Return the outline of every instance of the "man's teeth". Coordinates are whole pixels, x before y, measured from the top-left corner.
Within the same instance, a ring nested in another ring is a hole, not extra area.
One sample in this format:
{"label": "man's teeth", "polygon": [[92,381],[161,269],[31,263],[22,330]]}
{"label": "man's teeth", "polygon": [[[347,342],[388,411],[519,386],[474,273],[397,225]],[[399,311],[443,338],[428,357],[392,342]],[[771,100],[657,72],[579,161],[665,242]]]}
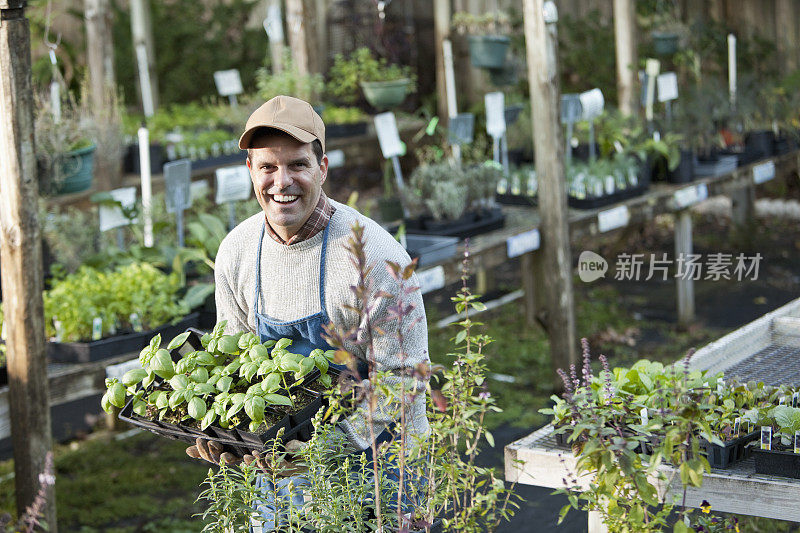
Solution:
{"label": "man's teeth", "polygon": [[294,195],[273,195],[273,199],[278,202],[285,203],[291,202],[298,198],[298,196]]}

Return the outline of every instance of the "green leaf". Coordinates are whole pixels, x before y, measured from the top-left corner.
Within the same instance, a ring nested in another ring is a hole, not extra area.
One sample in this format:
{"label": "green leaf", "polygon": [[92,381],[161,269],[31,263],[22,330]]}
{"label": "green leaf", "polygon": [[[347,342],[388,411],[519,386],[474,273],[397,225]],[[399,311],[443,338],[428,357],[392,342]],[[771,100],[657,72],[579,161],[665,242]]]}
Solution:
{"label": "green leaf", "polygon": [[273,348],[273,352],[282,350],[286,348],[292,344],[292,340],[287,338],[280,338],[276,343]]}
{"label": "green leaf", "polygon": [[160,347],[161,341],[161,336],[162,335],[158,334],[152,338],[149,346],[151,353],[155,353],[158,348]]}
{"label": "green leaf", "polygon": [[171,350],[176,349],[180,347],[184,344],[190,333],[189,331],[183,333],[172,339],[172,340],[167,347],[167,350]]}
{"label": "green leaf", "polygon": [[200,364],[210,366],[217,364],[214,358],[209,352],[205,351],[200,351],[195,354],[195,360]]}
{"label": "green leaf", "polygon": [[250,419],[255,422],[261,422],[264,418],[264,411],[266,404],[264,398],[258,396],[254,396],[245,402],[245,412]]}
{"label": "green leaf", "polygon": [[307,375],[315,366],[315,362],[311,357],[307,357],[300,361],[300,371],[303,375]]}
{"label": "green leaf", "polygon": [[259,369],[259,365],[256,363],[250,362],[242,365],[240,371],[240,375],[246,379],[249,383],[253,377]]}
{"label": "green leaf", "polygon": [[169,398],[169,405],[170,409],[174,409],[182,403],[183,403],[185,399],[185,395],[183,390],[179,391],[176,391],[171,394]]}
{"label": "green leaf", "polygon": [[116,407],[120,408],[124,408],[125,404],[126,392],[125,388],[122,383],[116,382],[111,387],[108,392],[109,396],[109,402]]}
{"label": "green leaf", "polygon": [[323,355],[322,357],[314,359],[315,364],[322,374],[326,374],[328,370],[330,365],[327,359]]}
{"label": "green leaf", "polygon": [[277,405],[292,406],[291,400],[287,397],[283,395],[277,394],[266,394],[262,397],[268,404],[273,405]]}
{"label": "green leaf", "polygon": [[170,379],[175,373],[174,366],[169,351],[163,349],[159,349],[151,361],[151,368],[157,375],[165,379]]}
{"label": "green leaf", "polygon": [[147,377],[147,373],[144,369],[140,368],[136,368],[130,370],[124,374],[121,380],[124,386],[129,387],[137,384]]}
{"label": "green leaf", "polygon": [[215,292],[215,285],[211,283],[197,283],[189,288],[180,303],[188,310],[195,309],[203,305],[208,297]]}
{"label": "green leaf", "polygon": [[163,410],[169,406],[169,394],[165,392],[157,396],[156,402],[156,406],[159,410]]}
{"label": "green leaf", "polygon": [[209,383],[198,383],[195,387],[195,391],[199,394],[209,395],[210,394],[214,394],[216,391],[215,386]]}
{"label": "green leaf", "polygon": [[260,344],[256,344],[250,348],[250,354],[253,361],[260,362],[265,359],[269,358],[269,352],[265,345]]}
{"label": "green leaf", "polygon": [[153,382],[154,381],[156,376],[153,372],[148,372],[147,375],[142,382],[142,386],[145,388],[149,387]]}
{"label": "green leaf", "polygon": [[201,430],[205,430],[207,428],[214,422],[217,416],[216,412],[212,409],[206,410],[206,412],[201,422]]}
{"label": "green leaf", "polygon": [[244,402],[236,402],[229,408],[226,414],[226,418],[229,420],[235,416],[242,408],[244,406]]}
{"label": "green leaf", "polygon": [[495,446],[495,442],[492,434],[488,431],[485,432],[485,437],[491,448]]}
{"label": "green leaf", "polygon": [[101,400],[101,406],[104,411],[110,414],[113,412],[113,406],[110,401],[109,395],[109,391],[106,391],[102,397]]}
{"label": "green leaf", "polygon": [[327,374],[322,374],[318,380],[320,382],[327,388],[331,388],[332,384],[332,379],[331,375]]}
{"label": "green leaf", "polygon": [[455,339],[455,344],[459,344],[463,343],[466,338],[467,334],[467,330],[460,330],[456,336]]}
{"label": "green leaf", "polygon": [[271,373],[262,381],[261,385],[262,391],[266,393],[270,393],[276,391],[280,387],[281,383],[281,373]]}
{"label": "green leaf", "polygon": [[133,411],[140,416],[146,416],[147,404],[143,401],[139,399],[134,399],[133,404]]}
{"label": "green leaf", "polygon": [[228,392],[232,384],[233,379],[229,376],[223,376],[217,381],[216,386],[219,391],[224,392]]}
{"label": "green leaf", "polygon": [[169,379],[169,383],[173,390],[181,390],[186,389],[189,383],[189,379],[187,376],[179,374],[180,375],[176,375]]}
{"label": "green leaf", "polygon": [[205,415],[207,410],[206,403],[200,398],[196,396],[189,401],[187,411],[189,416],[196,420],[201,420]]}
{"label": "green leaf", "polygon": [[236,354],[239,350],[238,343],[238,337],[231,335],[225,335],[219,339],[217,348],[221,351],[226,354],[232,355]]}
{"label": "green leaf", "polygon": [[196,383],[205,383],[209,380],[209,376],[208,371],[205,367],[197,367],[191,372],[190,379]]}

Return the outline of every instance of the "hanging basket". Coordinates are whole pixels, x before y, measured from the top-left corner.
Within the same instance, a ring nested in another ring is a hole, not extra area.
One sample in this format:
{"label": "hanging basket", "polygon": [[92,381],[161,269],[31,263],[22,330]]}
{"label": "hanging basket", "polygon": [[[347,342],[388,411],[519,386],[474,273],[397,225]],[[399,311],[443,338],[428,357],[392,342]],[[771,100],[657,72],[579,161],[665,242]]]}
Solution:
{"label": "hanging basket", "polygon": [[652,32],[651,36],[653,40],[654,50],[657,55],[666,56],[674,55],[678,51],[679,45],[679,36],[677,33],[669,32]]}
{"label": "hanging basket", "polygon": [[480,36],[469,36],[468,38],[470,57],[472,65],[478,68],[497,69],[502,69],[506,64],[506,58],[508,50],[510,46],[510,38],[506,36],[492,35],[482,35]]}
{"label": "hanging basket", "polygon": [[407,78],[403,78],[398,80],[374,82],[361,82],[361,87],[368,102],[374,107],[378,109],[385,109],[395,107],[401,104],[406,97],[411,80]]}
{"label": "hanging basket", "polygon": [[93,177],[94,157],[96,145],[92,144],[91,146],[69,152],[63,155],[59,161],[61,178],[56,187],[56,194],[67,194],[85,191],[91,187]]}

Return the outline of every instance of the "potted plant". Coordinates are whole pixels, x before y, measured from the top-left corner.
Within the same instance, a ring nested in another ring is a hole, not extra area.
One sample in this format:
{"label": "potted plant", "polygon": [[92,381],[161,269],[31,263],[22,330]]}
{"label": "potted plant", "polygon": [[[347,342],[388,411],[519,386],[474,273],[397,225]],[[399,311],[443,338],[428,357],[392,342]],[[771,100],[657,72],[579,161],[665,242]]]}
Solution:
{"label": "potted plant", "polygon": [[347,58],[337,54],[329,74],[331,80],[328,85],[329,93],[335,98],[344,103],[356,103],[356,95],[360,86],[367,101],[374,107],[378,109],[385,109],[397,106],[402,103],[408,93],[414,90],[415,80],[410,67],[394,64],[389,64],[385,58],[376,58],[368,47],[361,47],[356,50]]}
{"label": "potted plant", "polygon": [[256,80],[258,95],[262,100],[266,101],[278,95],[287,95],[302,99],[310,102],[318,99],[324,89],[324,80],[321,74],[315,73],[300,74],[292,59],[291,55],[288,51],[284,54],[283,67],[281,71],[272,71],[263,66],[256,70]]}
{"label": "potted plant", "polygon": [[477,15],[467,12],[456,12],[452,18],[452,25],[460,35],[466,34],[468,40],[471,64],[478,68],[501,70],[506,66],[506,59],[511,42],[510,37],[506,34],[510,33],[510,22],[508,14],[502,11],[497,11]]}
{"label": "potted plant", "polygon": [[406,220],[407,231],[415,233],[427,233],[464,238],[504,226],[505,218],[500,209],[494,206],[494,196],[498,182],[502,175],[502,169],[495,163],[490,162],[464,167],[446,161],[420,166],[413,172],[403,196],[407,206],[417,217]]}
{"label": "potted plant", "polygon": [[60,104],[60,112],[54,109],[48,94],[38,93],[35,97],[36,110],[35,117],[35,136],[37,161],[40,171],[40,187],[43,191],[61,194],[80,192],[91,188],[93,179],[97,129],[90,113],[74,100],[73,95],[67,95]]}
{"label": "potted plant", "polygon": [[326,126],[326,136],[330,138],[334,138],[355,136],[367,134],[367,115],[360,108],[356,107],[325,106],[322,115],[323,121]]}
{"label": "potted plant", "polygon": [[102,400],[102,407],[109,412],[115,407],[123,409],[120,418],[160,434],[192,442],[198,437],[216,441],[239,452],[260,449],[283,430],[283,439],[308,440],[312,431],[311,420],[323,403],[323,393],[331,389],[338,372],[331,366],[334,351],[315,350],[308,356],[291,353],[291,339],[276,339],[261,343],[255,334],[246,332],[230,335],[224,334],[225,322],[220,322],[209,334],[190,329],[172,339],[166,348],[161,348],[161,335],[156,335],[138,356],[141,367],[127,372],[121,380],[109,379],[106,383],[107,390]]}

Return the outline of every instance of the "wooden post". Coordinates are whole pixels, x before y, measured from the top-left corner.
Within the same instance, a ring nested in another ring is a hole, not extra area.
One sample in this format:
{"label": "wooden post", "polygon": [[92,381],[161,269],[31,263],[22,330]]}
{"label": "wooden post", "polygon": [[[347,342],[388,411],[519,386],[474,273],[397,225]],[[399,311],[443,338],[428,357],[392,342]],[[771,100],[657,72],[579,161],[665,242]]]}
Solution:
{"label": "wooden post", "polygon": [[[99,126],[108,125],[113,128],[118,127],[117,111],[113,108],[117,104],[115,96],[116,87],[113,58],[113,44],[111,28],[111,18],[108,0],[85,0],[84,6],[87,40],[87,56],[89,75],[89,96],[91,103],[91,109]],[[121,163],[121,136],[111,133],[107,135],[100,135],[98,139],[98,149],[96,159],[96,182],[99,189],[108,190],[115,188],[120,184],[122,172]]]}
{"label": "wooden post", "polygon": [[[678,323],[683,326],[687,326],[695,319],[695,306],[693,280],[690,275],[676,277],[677,288]],[[676,214],[675,227],[675,250],[676,260],[682,257],[686,258],[693,253],[692,234],[692,222],[691,215],[688,209],[683,209]]]}
{"label": "wooden post", "polygon": [[791,0],[776,0],[775,7],[776,44],[778,49],[781,71],[795,71],[798,67],[797,39],[796,28],[796,14],[794,8],[795,3]]}
{"label": "wooden post", "polygon": [[632,0],[614,0],[614,21],[618,94],[618,103],[620,111],[627,115],[634,114],[638,107],[637,103],[636,79],[637,65],[636,32],[635,14]]}
{"label": "wooden post", "polygon": [[[20,514],[33,502],[40,487],[39,474],[44,471],[46,456],[52,445],[45,348],[42,293],[43,285],[41,240],[37,209],[38,183],[34,147],[33,104],[29,24],[24,12],[28,0],[0,0],[0,191],[0,254],[2,258],[2,283],[7,340],[10,415],[15,464],[16,504]],[[55,495],[52,484],[46,492],[46,501],[43,513],[51,531],[56,531]]]}
{"label": "wooden post", "polygon": [[443,42],[449,38],[451,13],[449,0],[434,0],[434,25],[436,80],[437,98],[437,111],[439,118],[443,124],[448,124],[448,107]]}
{"label": "wooden post", "polygon": [[309,74],[309,63],[304,20],[304,9],[302,0],[286,0],[286,18],[289,44],[294,66],[300,76]]}
{"label": "wooden post", "polygon": [[138,46],[144,46],[148,60],[148,67],[147,72],[149,76],[153,108],[154,112],[158,107],[158,90],[157,73],[155,61],[155,48],[152,27],[152,20],[149,0],[130,0],[131,20],[134,54]]}
{"label": "wooden post", "polygon": [[[572,266],[570,249],[563,155],[562,133],[560,123],[560,93],[558,84],[556,12],[555,3],[540,0],[524,0],[524,22],[532,113],[533,138],[537,172],[540,177],[540,201],[542,245],[537,255],[536,277],[543,282],[547,307],[544,321],[550,341],[551,353],[554,368],[565,368],[578,360],[572,281]],[[545,21],[545,5],[547,10],[547,25]]]}
{"label": "wooden post", "polygon": [[327,0],[315,0],[314,14],[315,18],[315,30],[314,34],[315,46],[314,52],[315,60],[314,72],[326,75],[328,64],[328,25],[327,14],[328,4]]}

